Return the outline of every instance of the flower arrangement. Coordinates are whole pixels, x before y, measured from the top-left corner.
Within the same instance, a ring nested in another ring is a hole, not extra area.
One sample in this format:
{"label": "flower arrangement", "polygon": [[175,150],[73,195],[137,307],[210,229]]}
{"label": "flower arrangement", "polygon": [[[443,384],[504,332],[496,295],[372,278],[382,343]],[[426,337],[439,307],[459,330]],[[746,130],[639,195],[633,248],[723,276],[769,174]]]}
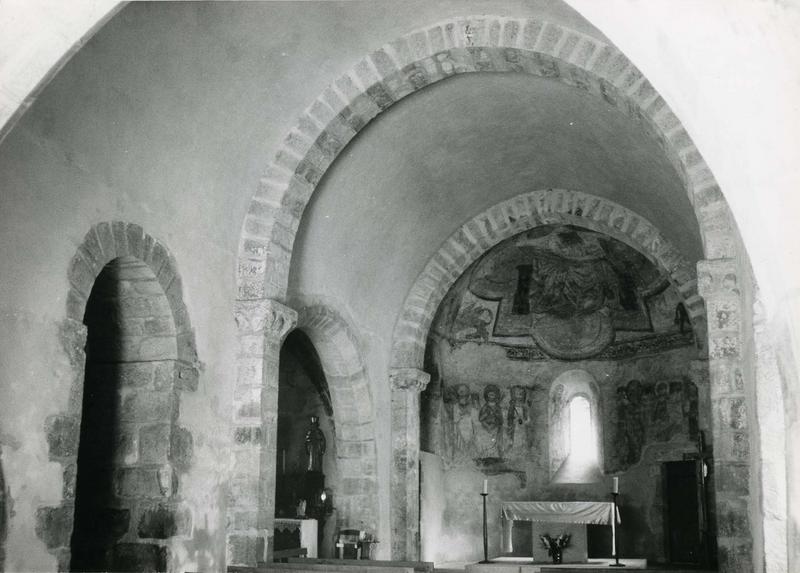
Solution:
{"label": "flower arrangement", "polygon": [[558,564],[562,562],[563,550],[568,547],[571,536],[570,534],[562,534],[555,538],[552,538],[548,533],[540,536],[542,542],[549,555],[552,559],[554,563]]}

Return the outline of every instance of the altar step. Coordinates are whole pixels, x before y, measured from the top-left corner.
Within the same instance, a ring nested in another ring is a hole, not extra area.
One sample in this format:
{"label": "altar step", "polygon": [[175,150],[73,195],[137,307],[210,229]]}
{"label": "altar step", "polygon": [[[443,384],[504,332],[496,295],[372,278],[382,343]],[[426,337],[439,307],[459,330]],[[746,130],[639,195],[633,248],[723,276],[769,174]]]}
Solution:
{"label": "altar step", "polygon": [[608,573],[612,571],[624,572],[629,571],[660,571],[666,573],[715,573],[711,571],[677,566],[649,565],[645,559],[620,559],[620,563],[626,566],[622,568],[611,567],[613,560],[593,559],[587,563],[554,565],[550,563],[538,563],[514,561],[508,558],[501,558],[494,562],[486,564],[476,563],[465,566],[465,573],[590,573],[601,572]]}

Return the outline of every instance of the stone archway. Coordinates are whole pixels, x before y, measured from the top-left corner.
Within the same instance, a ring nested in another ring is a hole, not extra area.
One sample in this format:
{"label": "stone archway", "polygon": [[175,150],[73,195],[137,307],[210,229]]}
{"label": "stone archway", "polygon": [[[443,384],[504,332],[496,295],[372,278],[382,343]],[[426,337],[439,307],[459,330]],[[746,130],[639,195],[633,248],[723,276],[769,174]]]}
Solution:
{"label": "stone archway", "polygon": [[351,139],[375,117],[406,96],[453,75],[468,73],[521,73],[556,80],[603,99],[632,118],[643,121],[659,141],[684,183],[698,218],[707,258],[714,259],[735,255],[734,230],[730,212],[714,177],[677,117],[648,81],[622,53],[601,41],[550,22],[494,16],[477,16],[448,20],[398,38],[363,58],[354,68],[333,82],[307,109],[292,128],[266,170],[245,217],[239,249],[238,276],[239,299],[285,298],[293,243],[304,210],[322,176]]}
{"label": "stone archway", "polygon": [[[112,479],[120,480],[118,491],[131,492],[138,502],[128,507],[124,521],[127,525],[116,548],[115,563],[150,562],[166,567],[168,562],[168,538],[176,534],[188,533],[188,513],[181,505],[178,497],[180,477],[192,464],[192,435],[178,425],[177,414],[181,391],[197,389],[198,365],[193,332],[183,300],[181,282],[174,259],[163,245],[137,225],[119,221],[94,225],[87,234],[70,263],[68,274],[70,288],[67,298],[67,316],[61,326],[61,342],[69,359],[71,384],[70,399],[67,411],[48,417],[45,424],[50,460],[63,465],[63,500],[59,506],[40,507],[37,511],[37,533],[58,560],[60,570],[69,570],[71,555],[70,542],[73,531],[75,515],[77,466],[86,368],[87,327],[84,323],[88,303],[96,282],[103,272],[119,262],[123,265],[131,264],[147,274],[145,290],[157,290],[168,313],[152,317],[160,330],[165,319],[169,319],[170,348],[160,362],[121,361],[128,372],[120,374],[133,389],[126,397],[131,422],[137,429],[134,448]],[[147,451],[148,459],[139,458],[139,439],[146,440],[161,437],[157,451]],[[141,345],[147,345],[145,328],[142,324]],[[157,411],[163,413],[156,419],[150,415]],[[142,322],[149,315],[143,309]],[[140,494],[140,486],[150,492]]]}
{"label": "stone archway", "polygon": [[[705,305],[697,290],[697,281],[692,266],[652,223],[627,208],[606,199],[582,192],[559,189],[547,189],[526,193],[499,203],[474,217],[454,232],[431,258],[415,281],[407,296],[394,328],[390,363],[391,373],[413,373],[427,382],[426,374],[422,371],[427,338],[431,324],[442,300],[459,277],[486,252],[501,242],[515,235],[542,225],[563,224],[582,227],[603,233],[625,243],[645,256],[667,275],[681,297],[691,320],[698,349],[704,352],[706,335]],[[393,424],[392,431],[404,437],[401,442],[393,441],[393,459],[411,460],[406,464],[395,464],[393,479],[406,485],[393,488],[392,526],[395,531],[408,531],[402,550],[398,547],[398,553],[413,554],[416,541],[415,525],[418,521],[418,477],[415,470],[418,460],[419,441],[418,424],[408,433],[408,425]],[[393,386],[393,408],[410,400],[408,392],[401,392]],[[418,412],[418,404],[410,403],[407,411]]]}
{"label": "stone archway", "polygon": [[[551,22],[493,16],[474,16],[447,20],[396,39],[361,59],[351,70],[331,83],[298,119],[267,168],[247,211],[240,240],[237,273],[239,309],[258,307],[280,308],[286,297],[294,240],[305,208],[325,172],[347,144],[370,121],[404,97],[451,76],[464,73],[522,73],[556,80],[600,98],[628,115],[656,138],[684,184],[699,223],[706,259],[700,264],[701,294],[713,317],[708,330],[712,392],[728,400],[744,402],[746,389],[734,382],[737,375],[741,378],[741,292],[729,285],[737,283],[746,263],[738,259],[740,244],[730,210],[714,177],[680,121],[644,75],[616,48],[599,40]],[[393,530],[408,532],[405,541],[393,540],[393,557],[415,557],[419,545],[415,522],[418,479],[415,463],[418,453],[409,457],[405,453],[418,444],[418,395],[429,379],[417,366],[392,369],[393,442],[397,452],[393,460],[392,490],[405,492],[392,495]],[[732,475],[749,472],[750,451],[741,444],[750,440],[748,432],[726,426],[723,420],[715,420],[715,433],[727,436],[715,459],[720,470]],[[721,563],[745,563],[746,569],[752,560],[749,531],[740,527],[721,540]],[[732,522],[747,523],[747,507],[751,505],[750,492],[720,487],[717,494]],[[262,368],[274,366],[275,357],[266,344],[257,373],[240,360],[240,371],[250,372],[250,385],[261,385]],[[241,355],[249,357],[245,332],[240,338]],[[746,421],[747,409],[740,410]],[[242,562],[252,564],[254,557]]]}
{"label": "stone archway", "polygon": [[637,250],[667,274],[683,300],[696,334],[697,346],[705,348],[705,308],[697,290],[697,281],[692,266],[668,240],[646,219],[626,208],[609,200],[578,191],[548,189],[526,193],[502,202],[481,213],[463,225],[445,241],[436,254],[430,259],[410,290],[395,326],[390,366],[394,368],[422,368],[427,334],[437,309],[450,288],[469,266],[491,248],[509,237],[541,225],[564,224],[579,226],[606,234]]}
{"label": "stone archway", "polygon": [[331,396],[336,432],[336,452],[341,481],[339,490],[336,494],[336,505],[339,510],[338,525],[351,528],[364,528],[375,533],[378,527],[377,474],[376,447],[374,425],[374,411],[369,381],[357,340],[353,331],[341,315],[323,304],[302,307],[298,312],[297,329],[301,330],[308,336],[318,353]]}

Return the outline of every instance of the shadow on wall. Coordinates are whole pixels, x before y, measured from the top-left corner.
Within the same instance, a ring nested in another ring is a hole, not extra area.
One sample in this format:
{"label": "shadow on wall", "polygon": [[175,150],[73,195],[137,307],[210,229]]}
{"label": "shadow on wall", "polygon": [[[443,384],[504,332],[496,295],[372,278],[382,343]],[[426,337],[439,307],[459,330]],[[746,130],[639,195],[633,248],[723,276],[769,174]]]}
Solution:
{"label": "shadow on wall", "polygon": [[158,570],[166,569],[167,549],[159,543],[141,543],[142,539],[164,540],[175,535],[180,528],[179,518],[166,503],[174,491],[172,470],[169,464],[171,424],[176,414],[173,381],[177,351],[174,323],[168,301],[155,276],[146,264],[132,257],[122,257],[108,263],[97,278],[88,301],[84,321],[88,329],[82,415],[77,464],[75,522],[71,545],[71,570],[95,570],[154,567]]}
{"label": "shadow on wall", "polygon": [[7,516],[8,512],[7,507],[7,494],[2,464],[2,445],[0,445],[0,571],[5,571],[5,547],[7,535]]}

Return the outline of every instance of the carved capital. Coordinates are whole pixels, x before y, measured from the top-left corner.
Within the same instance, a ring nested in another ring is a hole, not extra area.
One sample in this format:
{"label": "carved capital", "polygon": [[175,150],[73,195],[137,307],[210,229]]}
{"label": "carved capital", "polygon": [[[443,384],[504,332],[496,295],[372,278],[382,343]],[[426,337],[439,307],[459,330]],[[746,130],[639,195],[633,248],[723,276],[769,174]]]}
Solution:
{"label": "carved capital", "polygon": [[390,372],[389,377],[392,390],[413,390],[419,392],[424,391],[430,379],[430,374],[415,368],[393,368]]}
{"label": "carved capital", "polygon": [[699,294],[707,301],[716,297],[739,297],[741,293],[737,268],[734,259],[724,258],[726,259],[702,260],[697,263],[698,289]]}
{"label": "carved capital", "polygon": [[263,299],[259,300],[238,300],[235,304],[234,314],[239,334],[261,334],[281,341],[297,323],[297,312],[289,307],[277,301],[270,299]]}

